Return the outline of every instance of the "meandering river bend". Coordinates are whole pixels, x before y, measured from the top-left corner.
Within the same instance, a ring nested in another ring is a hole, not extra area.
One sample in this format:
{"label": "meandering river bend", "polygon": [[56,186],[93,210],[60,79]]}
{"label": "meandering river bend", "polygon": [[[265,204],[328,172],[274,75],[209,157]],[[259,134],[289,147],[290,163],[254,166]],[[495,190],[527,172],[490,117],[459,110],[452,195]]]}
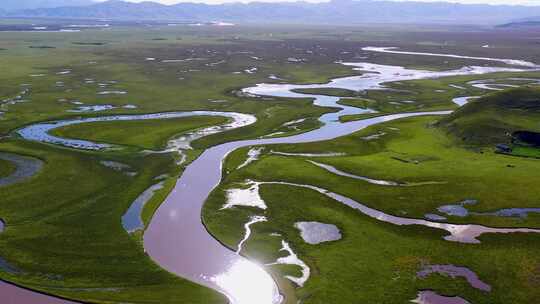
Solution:
{"label": "meandering river bend", "polygon": [[222,144],[208,149],[196,160],[188,166],[178,181],[176,186],[157,211],[144,235],[144,245],[148,254],[162,267],[181,276],[221,291],[235,304],[276,304],[282,301],[278,288],[270,276],[256,263],[249,261],[222,245],[209,234],[201,220],[201,212],[203,205],[211,191],[220,183],[222,175],[222,163],[226,156],[236,149],[253,145],[262,145],[311,142],[334,139],[373,125],[401,118],[426,115],[446,115],[452,111],[406,113],[387,115],[358,121],[343,123],[338,120],[340,116],[364,113],[367,111],[358,108],[340,105],[338,97],[297,93],[293,90],[320,88],[341,88],[357,91],[371,89],[384,89],[383,83],[417,79],[436,78],[460,75],[477,75],[486,73],[508,71],[516,72],[524,71],[520,69],[485,67],[468,67],[457,70],[438,72],[411,70],[402,67],[379,65],[368,63],[343,63],[365,73],[362,75],[335,79],[326,84],[306,85],[280,84],[262,84],[242,90],[251,95],[294,98],[313,98],[315,105],[340,108],[338,112],[322,115],[319,120],[324,124],[319,129],[298,135],[287,137],[239,141]]}
{"label": "meandering river bend", "polygon": [[[222,162],[227,155],[238,148],[254,145],[262,145],[311,142],[334,139],[373,125],[402,118],[426,115],[446,115],[452,111],[405,113],[388,115],[357,121],[342,123],[338,121],[340,116],[365,113],[366,110],[337,104],[339,97],[296,93],[292,90],[311,88],[340,88],[358,91],[370,89],[384,89],[383,84],[389,82],[463,75],[478,75],[495,72],[515,72],[526,71],[522,69],[491,67],[467,67],[457,70],[438,72],[414,70],[396,66],[379,65],[370,63],[342,63],[364,73],[362,75],[335,79],[326,84],[308,85],[276,84],[260,84],[254,87],[243,89],[246,93],[262,96],[297,98],[313,98],[315,105],[339,108],[338,112],[321,115],[320,120],[323,124],[321,128],[305,133],[287,137],[237,141],[223,144],[210,148],[186,168],[173,190],[157,211],[144,234],[144,246],[146,251],[155,262],[165,269],[180,276],[220,291],[226,295],[232,304],[276,304],[282,302],[282,297],[275,282],[262,266],[239,255],[235,252],[225,247],[210,235],[201,220],[201,210],[209,194],[221,181]],[[67,140],[49,137],[47,133],[55,127],[40,128],[36,125],[26,128],[27,137],[23,128],[18,133],[27,139],[62,144]],[[33,300],[12,303],[48,303],[37,297]],[[62,300],[53,299],[51,303],[68,303]],[[437,54],[418,53],[417,55],[437,56]],[[73,120],[66,124],[84,123]],[[518,61],[517,65],[531,67],[522,63]],[[38,134],[27,130],[41,130]],[[0,293],[7,287],[0,285]],[[81,142],[77,142],[77,148],[81,148]],[[61,122],[58,126],[67,125]]]}

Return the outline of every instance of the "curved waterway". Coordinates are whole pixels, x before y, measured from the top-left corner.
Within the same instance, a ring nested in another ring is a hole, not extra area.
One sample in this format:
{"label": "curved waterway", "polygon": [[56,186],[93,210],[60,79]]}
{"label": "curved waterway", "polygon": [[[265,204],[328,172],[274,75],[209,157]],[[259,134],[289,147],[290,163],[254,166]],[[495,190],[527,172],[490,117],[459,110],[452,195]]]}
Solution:
{"label": "curved waterway", "polygon": [[38,159],[26,156],[17,155],[12,153],[0,152],[0,159],[13,163],[16,167],[15,171],[9,175],[5,177],[0,177],[0,187],[4,187],[25,181],[38,173],[41,169],[43,165],[42,161]]}
{"label": "curved waterway", "polygon": [[221,181],[222,162],[229,153],[239,148],[254,145],[309,142],[332,139],[349,134],[372,125],[401,118],[425,115],[447,115],[451,111],[425,112],[388,115],[364,120],[346,123],[332,122],[314,131],[289,137],[240,141],[223,144],[206,150],[201,156],[187,167],[171,193],[158,209],[144,235],[144,247],[151,258],[164,268],[176,274],[221,291],[229,297],[232,304],[273,304],[281,302],[281,296],[271,276],[264,271],[262,267],[246,259],[224,246],[210,235],[201,221],[201,213],[203,205],[209,194]]}
{"label": "curved waterway", "polygon": [[[221,182],[222,162],[229,153],[239,148],[255,145],[302,143],[328,140],[347,135],[373,125],[402,118],[426,115],[447,115],[450,111],[406,113],[388,115],[357,121],[342,123],[338,121],[341,116],[372,112],[371,110],[339,105],[339,97],[298,93],[292,91],[297,89],[340,88],[358,91],[364,90],[385,89],[383,83],[389,82],[463,75],[477,75],[495,72],[518,72],[526,70],[519,69],[488,67],[466,67],[457,70],[438,72],[413,70],[397,66],[380,65],[369,63],[341,63],[358,71],[363,71],[362,75],[335,79],[325,84],[302,85],[284,84],[260,84],[254,87],[243,89],[245,93],[261,96],[296,98],[312,98],[315,105],[336,108],[340,111],[322,115],[319,120],[324,124],[321,128],[305,133],[287,137],[246,140],[222,144],[208,149],[186,168],[173,190],[158,209],[144,235],[144,247],[149,256],[162,267],[171,272],[183,277],[220,291],[226,295],[232,304],[276,304],[282,302],[282,297],[275,282],[262,266],[241,256],[232,250],[225,247],[208,233],[201,219],[201,213],[203,205],[211,191]],[[64,139],[52,136],[47,132],[63,125],[97,121],[107,121],[106,117],[90,119],[84,119],[46,124],[38,124],[21,129],[17,132],[26,139],[65,145],[76,148],[95,147],[93,142]],[[184,114],[204,112],[198,111]]]}
{"label": "curved waterway", "polygon": [[168,144],[167,151],[178,151],[190,148],[190,143],[199,138],[224,131],[249,125],[255,123],[256,119],[254,115],[232,112],[204,111],[183,111],[181,112],[169,112],[146,114],[124,115],[118,115],[91,117],[76,119],[71,119],[33,124],[17,130],[17,134],[27,140],[60,145],[73,148],[89,150],[100,150],[112,148],[115,146],[107,143],[98,143],[86,140],[73,139],[60,137],[50,134],[50,131],[62,127],[87,123],[118,121],[150,120],[163,119],[168,119],[198,116],[219,116],[231,118],[231,121],[225,124],[203,128],[171,140]]}
{"label": "curved waterway", "polygon": [[484,67],[466,67],[458,70],[438,72],[413,70],[395,66],[380,65],[369,63],[341,63],[365,74],[335,79],[325,84],[302,85],[286,84],[260,84],[242,90],[249,95],[294,98],[312,98],[317,106],[337,108],[339,111],[322,115],[319,119],[323,124],[321,128],[305,133],[288,137],[248,140],[226,143],[208,149],[197,159],[187,167],[174,189],[158,209],[144,235],[144,247],[151,258],[164,268],[178,275],[223,292],[233,304],[274,304],[282,302],[282,298],[273,279],[260,265],[246,259],[230,249],[225,247],[208,233],[201,219],[203,205],[211,191],[220,183],[222,175],[222,162],[228,154],[239,148],[255,145],[302,143],[328,140],[347,135],[373,125],[402,118],[426,115],[447,115],[450,111],[406,113],[388,115],[357,121],[343,123],[338,120],[340,116],[367,113],[372,110],[346,106],[338,104],[340,97],[300,93],[293,91],[301,89],[340,88],[358,91],[364,90],[385,89],[383,83],[395,81],[435,78],[460,75],[477,75],[486,73],[508,71],[516,72],[523,71],[519,69]]}
{"label": "curved waterway", "polygon": [[477,60],[484,61],[489,61],[498,62],[510,65],[520,66],[533,68],[537,68],[540,66],[535,63],[523,60],[509,59],[482,57],[469,56],[450,54],[446,54],[423,52],[416,52],[402,51],[395,47],[365,47],[361,50],[367,51],[383,53],[397,54],[408,55],[427,56],[438,57],[443,57],[461,59]]}

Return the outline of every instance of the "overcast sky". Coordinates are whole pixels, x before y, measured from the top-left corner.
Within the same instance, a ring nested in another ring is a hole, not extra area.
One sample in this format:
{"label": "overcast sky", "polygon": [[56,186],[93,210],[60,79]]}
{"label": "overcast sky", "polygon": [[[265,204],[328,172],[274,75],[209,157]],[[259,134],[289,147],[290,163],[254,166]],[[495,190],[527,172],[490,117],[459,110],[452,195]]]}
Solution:
{"label": "overcast sky", "polygon": [[[540,5],[540,0],[450,0],[446,2],[456,2],[469,4],[473,3],[494,4],[512,4],[516,5],[520,4],[525,5]],[[252,2],[256,0],[194,0],[151,0],[149,1],[159,2],[165,4],[172,4],[182,2],[201,2],[211,4],[215,4],[229,2]],[[296,0],[258,0],[256,1],[263,2],[273,2],[294,1],[298,1]],[[393,0],[396,1],[419,1],[430,2],[441,1],[439,0]],[[303,0],[309,2],[325,2],[325,0]],[[132,2],[140,2],[147,1],[149,0],[125,0]],[[106,1],[104,0],[96,0],[99,1]]]}

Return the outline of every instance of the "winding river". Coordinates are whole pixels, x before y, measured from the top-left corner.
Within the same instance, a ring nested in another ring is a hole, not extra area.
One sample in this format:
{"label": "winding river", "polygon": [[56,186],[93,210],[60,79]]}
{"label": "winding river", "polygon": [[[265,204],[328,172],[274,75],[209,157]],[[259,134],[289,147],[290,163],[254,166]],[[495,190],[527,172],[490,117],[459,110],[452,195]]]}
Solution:
{"label": "winding river", "polygon": [[147,252],[160,266],[174,273],[199,283],[221,291],[235,304],[276,304],[282,301],[278,288],[272,279],[259,264],[247,260],[230,249],[226,248],[209,234],[201,220],[201,210],[209,194],[221,181],[222,162],[228,154],[239,148],[255,145],[264,145],[286,143],[301,143],[328,140],[347,135],[369,126],[401,118],[426,115],[446,115],[452,111],[405,113],[388,115],[357,121],[342,123],[338,120],[341,116],[365,113],[369,111],[353,107],[338,105],[339,97],[298,93],[292,90],[320,88],[341,88],[357,91],[369,89],[384,89],[383,83],[388,82],[462,75],[477,75],[494,72],[510,71],[514,72],[525,71],[521,69],[486,67],[466,67],[458,70],[438,72],[413,70],[401,67],[363,63],[342,63],[364,73],[360,76],[347,77],[335,79],[325,84],[304,85],[284,84],[262,84],[242,90],[251,95],[293,98],[312,98],[315,105],[341,109],[337,112],[322,115],[319,120],[324,124],[319,129],[298,135],[288,137],[248,140],[226,143],[208,149],[196,160],[188,166],[178,181],[176,186],[157,211],[144,235],[144,245]]}
{"label": "winding river", "polygon": [[98,143],[86,140],[63,138],[50,134],[50,132],[61,127],[88,123],[118,121],[152,120],[161,119],[168,119],[199,116],[215,116],[228,117],[230,121],[221,125],[206,127],[170,140],[166,152],[179,151],[189,149],[191,142],[202,137],[245,126],[255,123],[256,119],[253,115],[233,112],[203,111],[190,111],[188,112],[169,112],[146,114],[124,115],[117,115],[81,118],[40,123],[27,126],[17,130],[17,134],[27,140],[60,145],[73,148],[89,150],[100,150],[114,148],[114,145],[106,143]]}
{"label": "winding river", "polygon": [[[170,194],[161,205],[152,219],[144,235],[144,246],[146,251],[155,262],[165,269],[180,276],[220,291],[227,296],[232,304],[277,304],[283,300],[275,281],[262,266],[241,256],[232,250],[225,247],[209,234],[201,220],[201,213],[203,205],[211,191],[221,182],[222,162],[227,155],[236,149],[250,146],[289,143],[302,143],[334,139],[373,125],[402,118],[426,115],[448,115],[451,111],[405,113],[387,115],[363,120],[343,123],[338,120],[340,116],[365,113],[371,111],[337,104],[340,97],[297,93],[292,90],[320,88],[341,88],[357,91],[371,89],[384,89],[384,83],[390,82],[464,75],[478,75],[495,72],[514,72],[527,71],[522,69],[491,67],[466,67],[456,70],[439,72],[415,70],[394,66],[381,65],[369,63],[341,63],[358,71],[363,71],[362,75],[335,79],[325,84],[304,85],[282,84],[262,84],[242,90],[251,95],[294,98],[312,98],[315,105],[337,108],[339,111],[322,115],[319,120],[324,124],[318,129],[302,134],[286,137],[247,140],[225,143],[208,149],[187,167]],[[43,123],[27,127],[18,131],[21,136],[27,139],[82,148],[86,145],[93,147],[94,143],[89,142],[70,144],[70,139],[53,138],[46,132],[63,125],[91,122],[79,119],[51,124]],[[528,68],[532,66],[517,62],[513,64]],[[197,112],[184,112],[187,117]],[[416,55],[429,55],[421,53]]]}

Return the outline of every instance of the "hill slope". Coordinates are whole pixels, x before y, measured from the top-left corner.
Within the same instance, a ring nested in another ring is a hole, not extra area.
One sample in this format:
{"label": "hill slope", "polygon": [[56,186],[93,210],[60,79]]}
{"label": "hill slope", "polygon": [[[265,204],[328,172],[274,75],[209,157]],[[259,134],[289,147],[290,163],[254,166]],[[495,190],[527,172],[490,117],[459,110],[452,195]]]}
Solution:
{"label": "hill slope", "polygon": [[538,150],[534,141],[540,129],[540,89],[530,88],[521,88],[495,93],[469,103],[449,116],[439,121],[437,126],[444,129],[461,143],[473,146],[491,146],[505,144],[498,149],[503,151],[505,146],[513,150],[522,150],[526,147]]}

